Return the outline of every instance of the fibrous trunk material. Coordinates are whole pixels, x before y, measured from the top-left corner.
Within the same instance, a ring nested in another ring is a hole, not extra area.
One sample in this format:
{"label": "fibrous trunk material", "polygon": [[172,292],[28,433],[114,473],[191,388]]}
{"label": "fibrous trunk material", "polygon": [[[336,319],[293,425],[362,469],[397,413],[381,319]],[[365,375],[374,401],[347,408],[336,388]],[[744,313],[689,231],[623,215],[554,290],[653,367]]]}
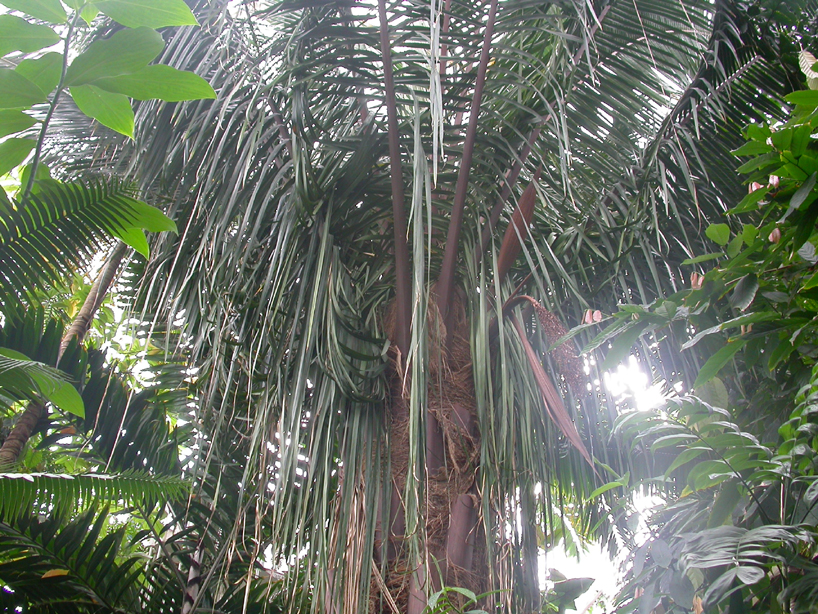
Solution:
{"label": "fibrous trunk material", "polygon": [[[392,553],[386,583],[401,612],[423,611],[425,604],[410,601],[410,581],[418,573],[426,593],[438,590],[442,585],[467,588],[477,593],[483,592],[488,574],[482,535],[478,529],[479,494],[475,485],[479,463],[480,441],[473,381],[469,326],[462,299],[456,295],[446,328],[433,295],[429,300],[427,316],[428,352],[426,375],[428,414],[434,417],[433,428],[440,428],[440,437],[432,438],[443,442],[440,450],[433,445],[426,449],[425,475],[420,477],[410,464],[409,393],[411,389],[409,378],[396,360],[392,360],[392,407],[390,433],[390,456],[394,492],[405,494],[407,479],[424,479],[419,506],[424,521],[425,559],[420,566],[408,558],[407,536],[402,535],[403,526],[391,526]],[[384,604],[383,612],[393,611]],[[390,518],[403,517],[393,513]]]}

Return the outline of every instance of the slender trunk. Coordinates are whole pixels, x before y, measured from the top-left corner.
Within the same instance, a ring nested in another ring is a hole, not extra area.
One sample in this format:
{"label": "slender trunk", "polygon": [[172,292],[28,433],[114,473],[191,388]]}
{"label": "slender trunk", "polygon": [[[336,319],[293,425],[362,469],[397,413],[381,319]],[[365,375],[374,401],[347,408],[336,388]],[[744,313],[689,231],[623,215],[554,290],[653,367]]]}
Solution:
{"label": "slender trunk", "polygon": [[459,235],[462,227],[471,165],[476,139],[477,127],[485,80],[489,59],[495,19],[497,11],[498,0],[491,0],[475,86],[470,115],[456,187],[443,261],[438,282],[438,306],[445,325],[448,321],[454,285],[454,273],[458,255]]}
{"label": "slender trunk", "polygon": [[31,401],[14,426],[0,449],[0,469],[4,469],[15,464],[41,416],[44,408],[42,403]]}
{"label": "slender trunk", "polygon": [[406,215],[404,201],[404,191],[400,153],[399,130],[388,27],[385,4],[385,0],[378,0],[378,8],[380,23],[380,38],[383,61],[388,127],[391,178],[396,284],[396,313],[395,336],[400,354],[399,361],[405,360],[409,349],[409,331],[411,319],[411,275],[409,264]]}
{"label": "slender trunk", "polygon": [[127,251],[126,243],[118,242],[93,284],[86,299],[76,317],[61,341],[57,364],[70,343],[75,337],[80,343],[90,328],[94,316],[107,294],[111,284],[116,276],[120,264]]}
{"label": "slender trunk", "polygon": [[[56,366],[59,366],[59,362],[72,339],[76,337],[81,342],[89,329],[94,316],[105,297],[128,247],[120,241],[110,255],[103,268],[92,286],[86,299],[70,327],[61,340]],[[0,468],[12,466],[17,462],[24,448],[31,436],[45,409],[43,404],[36,401],[31,401],[17,422],[0,449]]]}
{"label": "slender trunk", "polygon": [[190,614],[196,604],[200,588],[201,580],[201,564],[203,549],[200,543],[191,558],[191,562],[188,574],[187,584],[185,590],[181,614]]}

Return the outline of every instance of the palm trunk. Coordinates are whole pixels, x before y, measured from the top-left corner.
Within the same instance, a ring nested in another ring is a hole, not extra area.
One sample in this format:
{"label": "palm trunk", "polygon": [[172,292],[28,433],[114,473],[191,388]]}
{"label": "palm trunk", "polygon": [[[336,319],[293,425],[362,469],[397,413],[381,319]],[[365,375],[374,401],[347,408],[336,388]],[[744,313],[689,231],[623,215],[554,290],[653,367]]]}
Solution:
{"label": "palm trunk", "polygon": [[191,558],[191,562],[189,570],[187,583],[185,589],[181,614],[190,614],[193,610],[197,601],[201,583],[201,565],[203,550],[202,544],[199,544]]}
{"label": "palm trunk", "polygon": [[[74,337],[81,342],[89,329],[95,313],[105,298],[122,260],[127,250],[127,246],[123,242],[118,242],[91,288],[87,297],[76,317],[61,341],[56,365],[57,367],[67,347]],[[12,466],[17,462],[25,446],[29,440],[37,424],[42,417],[45,406],[37,401],[31,401],[0,448],[0,469]]]}

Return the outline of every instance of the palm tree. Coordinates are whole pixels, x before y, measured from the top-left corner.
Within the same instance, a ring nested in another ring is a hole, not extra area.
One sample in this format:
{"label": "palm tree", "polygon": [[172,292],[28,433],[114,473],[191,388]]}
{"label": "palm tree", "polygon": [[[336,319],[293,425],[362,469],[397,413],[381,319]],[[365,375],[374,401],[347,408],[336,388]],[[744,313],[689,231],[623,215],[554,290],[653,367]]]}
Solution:
{"label": "palm tree", "polygon": [[[683,287],[688,270],[680,264],[702,245],[702,229],[741,192],[730,153],[748,121],[780,113],[776,100],[796,86],[797,68],[783,64],[773,10],[805,10],[807,3],[760,3],[750,12],[742,1],[583,1],[305,2],[290,0],[231,7],[224,1],[198,5],[202,30],[173,33],[162,61],[206,76],[220,97],[176,106],[142,103],[136,115],[138,149],[116,148],[116,161],[149,193],[169,195],[167,212],[179,224],[180,237],[158,237],[150,263],[138,270],[134,306],[170,334],[163,343],[187,353],[198,391],[190,456],[184,470],[198,482],[186,535],[195,546],[189,558],[184,613],[211,606],[242,569],[246,604],[270,575],[260,575],[261,560],[301,571],[289,580],[312,587],[313,610],[422,612],[428,595],[446,586],[501,591],[486,598],[523,611],[540,611],[537,552],[553,540],[561,521],[616,542],[605,496],[589,499],[595,487],[638,467],[606,437],[616,410],[601,388],[599,364],[578,362],[572,342],[546,353],[569,327],[590,321],[578,334],[587,343],[594,332],[594,310],[609,314],[618,303],[645,303]],[[647,367],[686,374],[698,367],[649,338],[636,350]]]}

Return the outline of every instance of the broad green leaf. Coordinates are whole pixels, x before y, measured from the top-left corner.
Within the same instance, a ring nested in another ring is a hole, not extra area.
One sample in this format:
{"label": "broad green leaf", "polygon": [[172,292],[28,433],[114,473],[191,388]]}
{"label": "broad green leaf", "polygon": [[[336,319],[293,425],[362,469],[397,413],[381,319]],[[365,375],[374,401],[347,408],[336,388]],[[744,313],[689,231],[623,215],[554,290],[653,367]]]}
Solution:
{"label": "broad green leaf", "polygon": [[730,518],[735,507],[742,497],[735,481],[730,481],[721,488],[711,509],[710,518],[709,516],[707,527],[712,528],[723,525]]}
{"label": "broad green leaf", "polygon": [[14,138],[10,138],[0,143],[0,175],[4,175],[22,163],[36,144],[36,141],[32,139]]}
{"label": "broad green leaf", "polygon": [[729,405],[729,396],[726,387],[720,378],[714,377],[704,384],[696,391],[698,397],[706,403],[719,408],[727,408]]}
{"label": "broad green leaf", "polygon": [[746,245],[749,245],[753,243],[758,235],[758,229],[756,226],[749,224],[744,224],[741,235],[743,240]]}
{"label": "broad green leaf", "polygon": [[99,11],[94,4],[86,4],[81,11],[81,17],[89,26],[99,13]]}
{"label": "broad green leaf", "polygon": [[665,472],[665,476],[669,475],[676,469],[697,458],[709,450],[703,447],[695,447],[697,448],[690,447],[681,452],[674,460]]}
{"label": "broad green leaf", "polygon": [[0,0],[0,3],[11,9],[23,12],[33,17],[52,23],[64,23],[67,16],[59,0]]}
{"label": "broad green leaf", "polygon": [[812,90],[804,90],[791,93],[784,97],[786,101],[794,104],[813,108],[818,107],[818,91]]}
{"label": "broad green leaf", "polygon": [[35,119],[19,110],[0,110],[0,138],[28,129],[37,123]]}
{"label": "broad green leaf", "polygon": [[24,53],[30,53],[55,44],[60,41],[60,37],[48,26],[32,24],[19,17],[11,15],[0,15],[0,57],[14,51],[20,51]]}
{"label": "broad green leaf", "polygon": [[763,154],[756,157],[736,169],[738,173],[746,174],[768,165],[773,164],[780,163],[780,155],[776,152],[770,152],[772,153]]}
{"label": "broad green leaf", "polygon": [[773,132],[771,136],[771,140],[774,146],[780,151],[787,151],[791,150],[791,145],[794,132],[794,128],[782,128]]}
{"label": "broad green leaf", "polygon": [[758,204],[769,192],[771,188],[766,186],[749,193],[741,200],[736,207],[727,211],[727,214],[732,215],[742,213],[756,209]]}
{"label": "broad green leaf", "polygon": [[135,72],[145,67],[160,54],[164,47],[164,42],[160,34],[150,28],[142,28],[121,30],[107,39],[94,42],[72,62],[68,69],[65,82],[67,86],[86,84],[101,78],[106,78]]}
{"label": "broad green leaf", "polygon": [[216,97],[215,91],[205,80],[191,72],[181,71],[167,65],[150,65],[134,73],[96,80],[94,85],[111,92],[122,94],[137,100],[159,99],[170,102],[175,102],[200,99],[211,99]]}
{"label": "broad green leaf", "polygon": [[594,499],[608,491],[618,487],[627,487],[629,483],[630,477],[629,471],[618,480],[607,483],[594,490],[588,497],[589,501]]}
{"label": "broad green leaf", "polygon": [[648,324],[647,322],[636,322],[632,327],[618,335],[606,355],[601,367],[603,371],[611,369],[617,366],[628,354],[633,346],[638,340]]}
{"label": "broad green leaf", "polygon": [[791,146],[791,151],[796,158],[800,158],[806,151],[808,146],[812,140],[811,138],[812,128],[808,125],[800,126],[794,131]]}
{"label": "broad green leaf", "polygon": [[665,569],[669,567],[673,559],[671,551],[665,540],[658,539],[650,543],[650,554],[656,564]]}
{"label": "broad green leaf", "polygon": [[[741,566],[737,568],[736,576],[743,584],[750,585],[755,584],[761,581],[766,575],[766,573],[761,567]],[[814,93],[818,94],[818,90]]]}
{"label": "broad green leaf", "polygon": [[711,224],[705,231],[706,236],[719,245],[724,247],[729,242],[730,234],[730,230],[728,224]]}
{"label": "broad green leaf", "polygon": [[814,272],[804,283],[801,289],[805,290],[813,288],[818,286],[818,271]]}
{"label": "broad green leaf", "polygon": [[53,404],[66,412],[77,416],[81,418],[85,418],[85,411],[82,398],[72,384],[68,382],[62,382],[56,389],[43,391],[44,396]]}
{"label": "broad green leaf", "polygon": [[61,73],[63,56],[59,53],[54,52],[50,52],[37,59],[30,59],[24,60],[15,68],[15,72],[20,74],[39,87],[42,92],[47,95],[57,87]]}
{"label": "broad green leaf", "polygon": [[773,147],[765,142],[753,141],[749,141],[737,149],[732,151],[731,153],[736,156],[744,156],[757,155],[769,152],[773,150]]}
{"label": "broad green leaf", "polygon": [[683,344],[680,349],[684,350],[688,349],[697,343],[704,337],[714,333],[732,329],[744,325],[773,320],[780,319],[780,315],[775,312],[769,311],[761,311],[742,315],[697,332],[691,339]]}
{"label": "broad green leaf", "polygon": [[726,252],[729,258],[734,258],[740,253],[742,248],[744,244],[742,235],[738,235],[731,240],[728,245]]}
{"label": "broad green leaf", "polygon": [[132,199],[131,205],[133,206],[135,213],[135,217],[133,221],[133,225],[151,232],[160,232],[169,231],[178,234],[177,226],[174,221],[167,216],[160,210],[141,201]]}
{"label": "broad green leaf", "polygon": [[107,92],[92,85],[83,85],[70,88],[70,93],[78,108],[86,115],[95,119],[107,127],[129,137],[133,138],[134,122],[134,113],[129,99],[124,95]]}
{"label": "broad green leaf", "polygon": [[748,306],[752,303],[758,290],[759,286],[758,278],[754,273],[750,273],[739,280],[734,289],[730,297],[730,302],[733,307],[742,311],[746,310]]}
{"label": "broad green leaf", "polygon": [[37,85],[33,83],[23,76],[13,70],[5,68],[0,68],[0,101],[0,109],[26,108],[38,103],[46,102],[46,96]]}
{"label": "broad green leaf", "polygon": [[726,255],[722,252],[716,252],[718,253],[713,253],[701,255],[693,258],[684,260],[681,264],[684,265],[695,264],[720,258],[724,257]]}
{"label": "broad green leaf", "polygon": [[805,202],[815,186],[816,182],[816,178],[818,178],[818,173],[813,173],[795,193],[790,200],[790,207],[793,209],[799,209]]}
{"label": "broad green leaf", "polygon": [[764,142],[770,137],[772,133],[768,125],[762,125],[750,122],[744,132],[745,137],[749,140]]}
{"label": "broad green leaf", "polygon": [[712,356],[707,361],[702,367],[694,383],[693,388],[696,389],[716,375],[733,357],[746,343],[746,339],[737,339],[729,342],[722,348]]}
{"label": "broad green leaf", "polygon": [[196,18],[183,0],[104,0],[93,3],[100,11],[117,22],[127,27],[134,28],[142,26],[153,28],[158,28],[170,26],[198,25]]}
{"label": "broad green leaf", "polygon": [[127,228],[118,230],[112,232],[112,234],[121,240],[147,259],[150,257],[150,252],[148,243],[143,230],[140,228]]}

